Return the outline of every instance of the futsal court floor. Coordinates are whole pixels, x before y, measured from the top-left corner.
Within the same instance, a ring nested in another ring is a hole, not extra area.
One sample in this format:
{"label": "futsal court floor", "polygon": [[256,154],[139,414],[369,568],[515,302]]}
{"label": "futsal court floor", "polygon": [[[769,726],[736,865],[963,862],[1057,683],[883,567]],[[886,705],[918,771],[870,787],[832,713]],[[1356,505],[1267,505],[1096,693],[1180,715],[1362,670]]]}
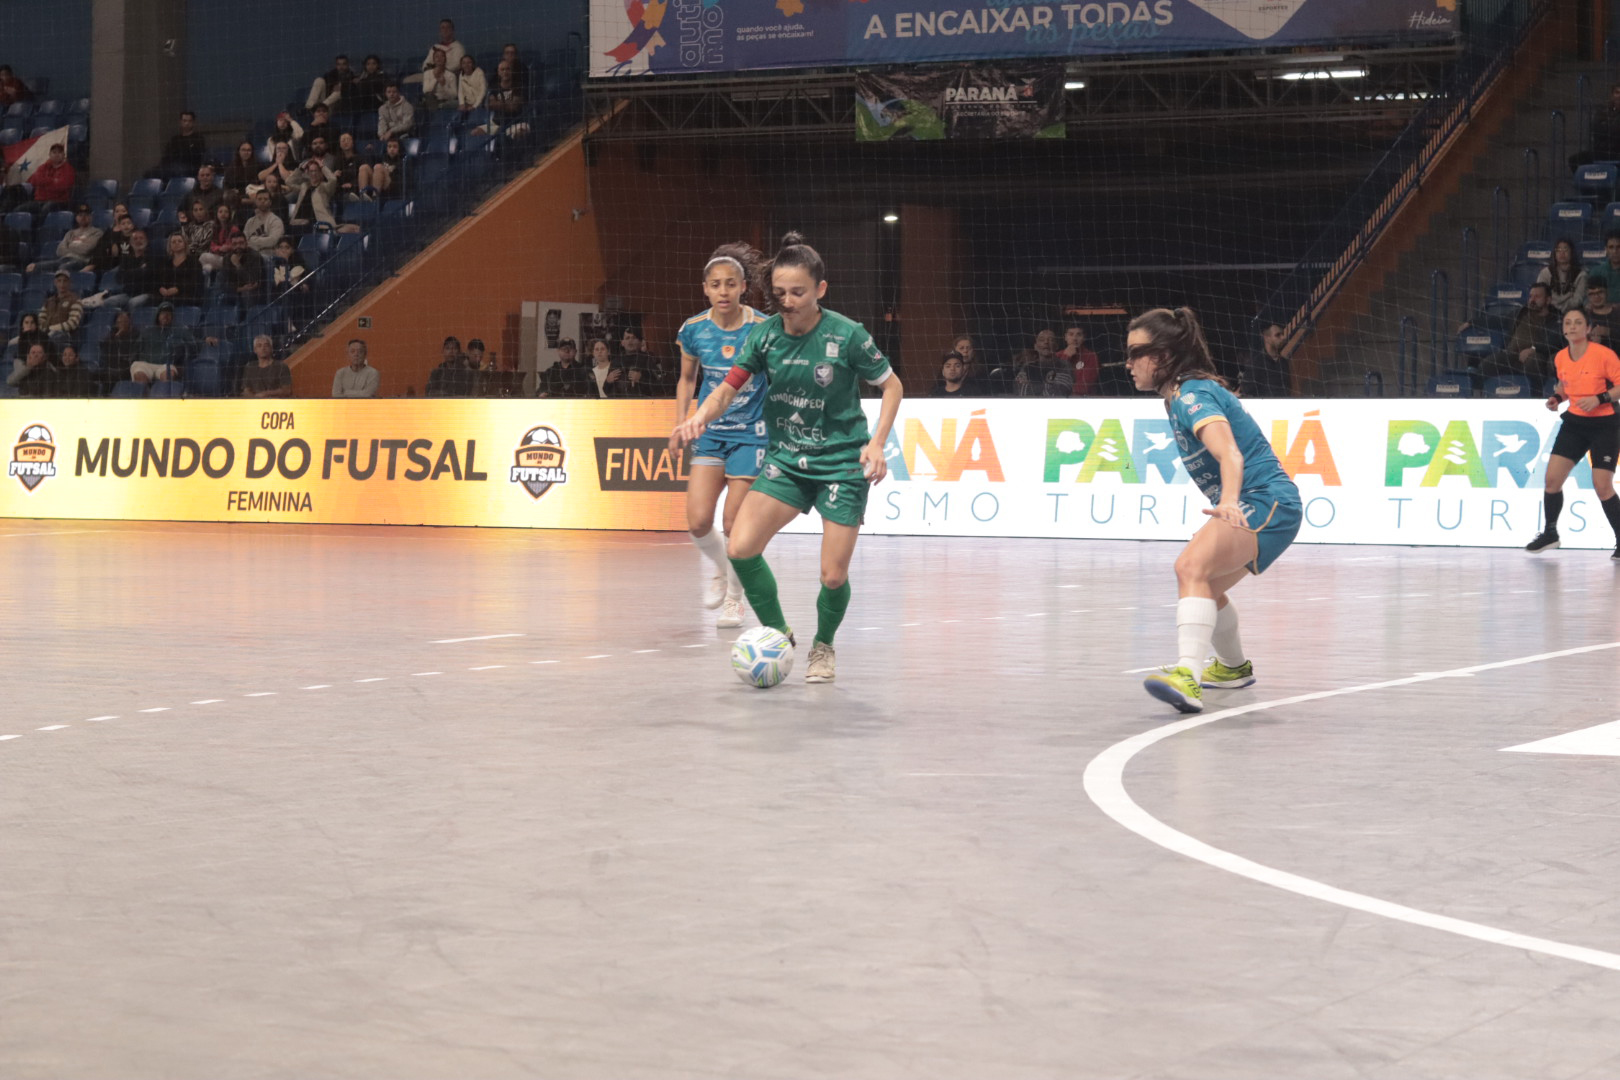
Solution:
{"label": "futsal court floor", "polygon": [[[758,692],[731,674],[726,643],[699,602],[699,556],[680,534],[8,521],[0,535],[0,1076],[8,1080],[544,1078],[1152,1078],[1156,1080],[1509,1080],[1620,1077],[1620,735],[1614,706],[1620,639],[1616,570],[1603,552],[1298,546],[1235,593],[1259,685],[1211,695],[1204,715],[1182,719],[1140,690],[1141,670],[1174,658],[1174,544],[865,537],[857,550],[834,685],[787,684]],[[802,644],[813,631],[817,537],[781,536],[770,555]]]}

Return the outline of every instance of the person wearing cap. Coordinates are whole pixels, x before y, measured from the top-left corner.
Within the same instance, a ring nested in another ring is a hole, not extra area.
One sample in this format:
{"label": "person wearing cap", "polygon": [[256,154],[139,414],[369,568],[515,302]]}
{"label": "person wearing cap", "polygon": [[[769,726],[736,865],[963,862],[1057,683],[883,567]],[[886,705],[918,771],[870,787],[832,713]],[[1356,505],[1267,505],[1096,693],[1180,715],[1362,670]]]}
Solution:
{"label": "person wearing cap", "polygon": [[130,376],[133,381],[144,383],[178,379],[184,366],[196,352],[197,344],[195,337],[186,328],[175,325],[175,309],[172,303],[165,301],[158,305],[155,324],[142,331],[138,348],[138,359],[130,365]]}
{"label": "person wearing cap", "polygon": [[976,396],[967,381],[967,367],[965,359],[959,352],[952,351],[945,354],[942,361],[941,376],[932,389],[931,396],[939,397]]}
{"label": "person wearing cap", "polygon": [[537,396],[544,398],[582,398],[595,395],[587,384],[585,368],[577,362],[577,346],[574,340],[565,338],[558,341],[556,348],[557,356],[555,363],[540,374],[537,383]]}
{"label": "person wearing cap", "polygon": [[59,346],[74,341],[83,315],[83,307],[79,296],[72,290],[72,273],[60,268],[54,275],[55,292],[46,299],[41,314],[41,323],[53,343]]}
{"label": "person wearing cap", "polygon": [[27,201],[17,202],[26,196],[26,191],[20,184],[7,187],[5,204],[0,206],[0,212],[11,209],[34,213],[36,227],[47,213],[68,208],[72,205],[77,173],[66,158],[66,146],[60,143],[49,147],[47,160],[26,179],[33,187],[32,198]]}
{"label": "person wearing cap", "polygon": [[334,377],[332,397],[337,398],[374,398],[378,396],[380,377],[377,370],[368,365],[367,344],[361,339],[355,338],[347,343],[346,352],[349,363],[337,371]]}

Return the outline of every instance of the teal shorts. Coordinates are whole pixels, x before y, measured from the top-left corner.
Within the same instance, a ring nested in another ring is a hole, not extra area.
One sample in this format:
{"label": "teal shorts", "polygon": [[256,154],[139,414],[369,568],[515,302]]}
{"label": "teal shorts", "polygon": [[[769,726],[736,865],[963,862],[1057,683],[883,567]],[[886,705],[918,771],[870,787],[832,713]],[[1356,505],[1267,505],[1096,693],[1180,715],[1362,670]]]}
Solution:
{"label": "teal shorts", "polygon": [[788,468],[767,457],[759,476],[750,487],[806,514],[813,507],[825,520],[848,526],[858,527],[863,523],[871,484],[863,478],[827,480],[811,477]]}
{"label": "teal shorts", "polygon": [[1294,541],[1301,526],[1303,509],[1297,499],[1279,498],[1269,492],[1254,496],[1245,495],[1240,500],[1239,505],[1256,536],[1258,547],[1257,555],[1247,568],[1256,575],[1263,573]]}

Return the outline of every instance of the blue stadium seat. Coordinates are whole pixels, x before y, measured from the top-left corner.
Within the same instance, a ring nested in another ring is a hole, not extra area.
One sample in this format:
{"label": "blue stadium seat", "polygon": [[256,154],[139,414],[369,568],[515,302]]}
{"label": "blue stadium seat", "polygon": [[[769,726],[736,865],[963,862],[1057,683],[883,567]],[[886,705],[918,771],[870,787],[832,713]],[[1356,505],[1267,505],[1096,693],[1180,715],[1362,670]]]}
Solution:
{"label": "blue stadium seat", "polygon": [[153,217],[153,210],[149,207],[138,207],[131,205],[129,208],[132,221],[137,228],[144,229],[150,227]]}
{"label": "blue stadium seat", "polygon": [[[85,325],[85,335],[87,339],[98,341],[112,330],[119,309],[102,305],[91,312]],[[117,271],[110,271],[103,278],[103,287],[107,288],[107,278],[115,275]],[[116,289],[108,288],[109,293]]]}
{"label": "blue stadium seat", "polygon": [[161,197],[165,204],[173,203],[177,204],[196,189],[196,180],[192,177],[178,177],[168,181],[162,190]]}
{"label": "blue stadium seat", "polygon": [[[331,233],[316,233],[302,237],[297,246],[298,252],[305,260],[310,269],[314,269],[331,249]],[[370,205],[375,207],[376,203],[347,204],[343,209],[343,218],[346,223],[355,220],[350,211],[360,206]]]}
{"label": "blue stadium seat", "polygon": [[153,223],[157,229],[171,231],[179,227],[179,211],[178,206],[170,205],[162,208],[158,213]]}
{"label": "blue stadium seat", "polygon": [[1503,337],[1500,331],[1471,327],[1460,332],[1455,340],[1454,353],[1458,356],[1478,359],[1492,355],[1503,348]]}
{"label": "blue stadium seat", "polygon": [[1520,289],[1527,290],[1535,283],[1540,274],[1546,267],[1544,263],[1524,262],[1516,262],[1510,271],[1513,284]]}
{"label": "blue stadium seat", "polygon": [[174,308],[174,324],[181,327],[194,328],[201,324],[202,318],[202,307],[187,305]]}
{"label": "blue stadium seat", "polygon": [[42,310],[47,293],[46,287],[37,285],[31,285],[24,288],[20,295],[19,301],[15,309],[19,314],[33,312],[37,313]]}
{"label": "blue stadium seat", "polygon": [[155,196],[143,196],[126,196],[124,201],[132,216],[139,212],[145,212],[150,222],[150,216],[156,211],[157,200]]}
{"label": "blue stadium seat", "polygon": [[85,97],[73,101],[71,111],[78,113],[88,114],[91,110],[91,98]]}
{"label": "blue stadium seat", "polygon": [[72,281],[72,288],[81,298],[96,291],[97,278],[95,272],[90,270],[82,270],[73,274]]}
{"label": "blue stadium seat", "polygon": [[109,396],[113,398],[144,398],[146,394],[146,384],[135,382],[131,380],[122,380],[113,386]]}
{"label": "blue stadium seat", "polygon": [[224,363],[218,356],[205,353],[192,360],[185,368],[183,374],[185,390],[188,396],[203,397],[220,397],[224,392],[225,381],[224,374]]}
{"label": "blue stadium seat", "polygon": [[1578,246],[1578,259],[1583,264],[1591,264],[1603,261],[1606,257],[1604,241],[1600,239],[1582,241]]}
{"label": "blue stadium seat", "polygon": [[0,273],[0,303],[8,302],[23,290],[23,277],[21,273],[15,272]]}
{"label": "blue stadium seat", "polygon": [[33,217],[28,211],[13,211],[5,215],[3,223],[6,228],[25,237],[31,236],[34,230]]}
{"label": "blue stadium seat", "polygon": [[83,366],[91,370],[99,370],[101,366],[100,345],[98,339],[92,338],[86,333],[85,339],[79,347],[80,361]]}
{"label": "blue stadium seat", "polygon": [[173,380],[156,382],[150,384],[147,395],[150,398],[178,399],[185,397],[185,387],[182,382]]}
{"label": "blue stadium seat", "polygon": [[3,114],[8,118],[28,119],[33,115],[34,107],[32,102],[23,101],[12,104]]}
{"label": "blue stadium seat", "polygon": [[1577,239],[1583,235],[1592,214],[1592,207],[1585,202],[1561,201],[1553,204],[1550,210],[1549,223],[1552,235],[1556,238],[1566,237]]}
{"label": "blue stadium seat", "polygon": [[70,147],[81,145],[88,141],[88,125],[80,123],[68,124],[68,143]]}
{"label": "blue stadium seat", "polygon": [[1446,372],[1427,380],[1427,394],[1431,397],[1471,397],[1473,393],[1473,380],[1467,373],[1457,372]]}
{"label": "blue stadium seat", "polygon": [[144,178],[131,185],[128,194],[131,199],[144,198],[151,200],[155,200],[161,195],[163,187],[163,181],[156,178]]}
{"label": "blue stadium seat", "polygon": [[1529,377],[1517,375],[1496,376],[1487,380],[1484,387],[1484,397],[1489,398],[1525,398],[1533,396],[1533,388]]}
{"label": "blue stadium seat", "polygon": [[430,134],[423,148],[422,156],[439,155],[450,157],[457,153],[458,141],[454,135],[446,131],[441,131]]}
{"label": "blue stadium seat", "polygon": [[[356,224],[363,230],[369,229],[377,222],[379,215],[379,204],[371,201],[363,201],[346,204],[341,208],[343,224]],[[304,237],[300,242],[300,251],[304,251],[304,243],[324,238],[318,234]],[[330,240],[322,250],[330,253]]]}
{"label": "blue stadium seat", "polygon": [[1609,229],[1620,228],[1620,201],[1608,203],[1604,208],[1600,217],[1602,228],[1606,233]]}
{"label": "blue stadium seat", "polygon": [[93,210],[91,222],[92,226],[105,231],[114,227],[115,223],[113,211],[109,208]]}
{"label": "blue stadium seat", "polygon": [[431,136],[451,131],[456,127],[460,117],[459,111],[452,109],[437,109],[429,112],[425,123],[422,128],[427,135]]}
{"label": "blue stadium seat", "polygon": [[411,137],[401,141],[401,151],[403,156],[413,158],[420,154],[422,145],[422,139]]}
{"label": "blue stadium seat", "polygon": [[0,129],[0,146],[10,146],[20,141],[24,136],[23,130],[19,128],[6,127]]}
{"label": "blue stadium seat", "polygon": [[1547,240],[1531,240],[1521,245],[1516,257],[1516,262],[1535,262],[1545,265],[1552,259],[1552,242]]}
{"label": "blue stadium seat", "polygon": [[65,110],[61,101],[53,99],[40,101],[36,105],[34,115],[38,117],[55,116],[62,114]]}
{"label": "blue stadium seat", "polygon": [[149,303],[130,311],[133,329],[140,330],[154,325],[156,320],[156,305]]}
{"label": "blue stadium seat", "polygon": [[1587,198],[1602,197],[1606,201],[1613,198],[1617,177],[1620,173],[1620,169],[1614,162],[1596,162],[1578,167],[1575,172],[1575,186],[1578,193]]}

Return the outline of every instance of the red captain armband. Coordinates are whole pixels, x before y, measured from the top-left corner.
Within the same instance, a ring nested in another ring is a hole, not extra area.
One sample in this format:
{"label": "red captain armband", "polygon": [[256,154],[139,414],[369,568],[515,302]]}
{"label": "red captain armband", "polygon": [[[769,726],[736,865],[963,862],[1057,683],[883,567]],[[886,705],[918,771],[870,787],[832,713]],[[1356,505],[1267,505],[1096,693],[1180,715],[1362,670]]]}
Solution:
{"label": "red captain armband", "polygon": [[739,366],[733,366],[724,379],[724,383],[734,389],[742,389],[752,374]]}

